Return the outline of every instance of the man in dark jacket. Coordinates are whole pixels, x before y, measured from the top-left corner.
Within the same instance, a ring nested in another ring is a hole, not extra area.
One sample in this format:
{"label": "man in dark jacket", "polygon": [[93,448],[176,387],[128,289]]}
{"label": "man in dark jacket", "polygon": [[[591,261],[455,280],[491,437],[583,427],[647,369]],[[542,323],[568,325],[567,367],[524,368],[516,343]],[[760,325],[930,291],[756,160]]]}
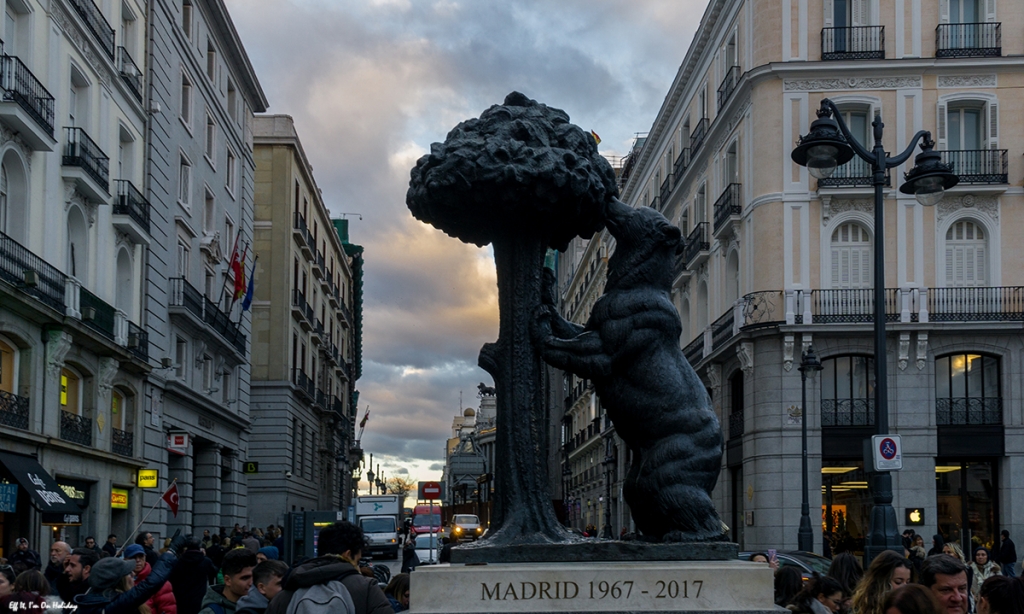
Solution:
{"label": "man in dark jacket", "polygon": [[110,556],[116,556],[117,552],[117,536],[114,534],[110,534],[107,539],[106,543],[103,545],[102,550]]}
{"label": "man in dark jacket", "polygon": [[202,603],[209,587],[215,580],[217,575],[217,569],[211,560],[202,553],[200,540],[191,535],[186,538],[184,545],[184,550],[180,558],[182,563],[176,566],[169,579],[172,586],[176,601],[178,614],[197,614],[202,607]]}
{"label": "man in dark jacket", "polygon": [[42,570],[41,559],[39,553],[29,548],[29,542],[25,537],[21,537],[16,540],[16,551],[9,557],[8,562],[14,569],[17,575],[26,570]]}
{"label": "man in dark jacket", "polygon": [[374,578],[363,576],[358,570],[358,564],[366,540],[361,528],[346,521],[341,521],[321,530],[318,539],[318,558],[309,561],[292,570],[284,580],[284,589],[271,602],[265,614],[285,614],[297,590],[339,580],[349,592],[357,614],[395,614],[389,602]]}
{"label": "man in dark jacket", "polygon": [[252,583],[252,572],[257,563],[255,555],[246,549],[242,548],[230,551],[224,557],[222,568],[224,579],[224,584],[209,587],[203,600],[201,614],[235,614],[237,602],[247,595]]}
{"label": "man in dark jacket", "polygon": [[55,588],[55,584],[60,576],[64,575],[64,561],[71,554],[71,549],[69,545],[62,541],[56,541],[51,547],[49,554],[49,562],[44,573],[45,578],[50,584],[51,588]]}
{"label": "man in dark jacket", "polygon": [[112,589],[122,578],[132,572],[135,566],[135,561],[108,557],[101,560],[93,565],[88,578],[90,587],[88,592],[75,598],[74,603],[78,606],[77,614],[120,614],[134,611],[160,590],[179,561],[176,554],[182,547],[184,539],[179,530],[174,536],[167,552],[162,555],[147,578],[125,593],[118,593]]}
{"label": "man in dark jacket", "polygon": [[155,539],[151,532],[143,531],[138,534],[135,540],[135,543],[143,547],[146,555],[146,562],[155,567],[159,555],[153,547]]}
{"label": "man in dark jacket", "polygon": [[1014,542],[1010,539],[1008,530],[1002,530],[1001,535],[1001,544],[997,561],[1000,565],[1002,569],[1003,575],[1010,577],[1016,577],[1016,573],[1015,566],[1018,558]]}
{"label": "man in dark jacket", "polygon": [[65,570],[63,575],[57,579],[57,592],[63,602],[70,603],[74,600],[75,596],[86,593],[89,588],[88,580],[92,567],[97,563],[99,559],[93,550],[82,548],[75,548],[65,560]]}

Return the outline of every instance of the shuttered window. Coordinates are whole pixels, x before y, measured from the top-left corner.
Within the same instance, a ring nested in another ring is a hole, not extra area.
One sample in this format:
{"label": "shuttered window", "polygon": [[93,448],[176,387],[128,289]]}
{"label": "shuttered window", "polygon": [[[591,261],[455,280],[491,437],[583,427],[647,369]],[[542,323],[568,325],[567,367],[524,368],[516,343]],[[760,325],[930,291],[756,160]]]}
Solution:
{"label": "shuttered window", "polygon": [[974,287],[987,285],[987,240],[984,229],[973,221],[963,220],[953,224],[946,233],[946,286],[951,287]]}
{"label": "shuttered window", "polygon": [[866,229],[854,222],[841,224],[832,234],[831,244],[832,289],[844,289],[867,288],[871,287],[871,241]]}

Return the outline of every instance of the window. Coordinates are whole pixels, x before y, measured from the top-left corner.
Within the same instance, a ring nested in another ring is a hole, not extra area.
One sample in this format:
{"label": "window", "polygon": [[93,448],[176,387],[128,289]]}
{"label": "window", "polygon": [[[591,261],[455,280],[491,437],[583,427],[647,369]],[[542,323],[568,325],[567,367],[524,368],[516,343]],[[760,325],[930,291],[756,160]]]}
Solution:
{"label": "window", "polygon": [[89,109],[89,82],[84,73],[77,68],[73,63],[70,69],[70,77],[68,107],[68,125],[74,127],[87,127],[88,123],[87,120]]}
{"label": "window", "polygon": [[837,28],[843,28],[865,26],[871,25],[870,14],[870,4],[869,0],[833,0],[832,5],[832,15],[826,15],[826,22],[831,18],[831,24],[826,23],[826,26],[830,25]]}
{"label": "window", "polygon": [[207,114],[206,124],[205,155],[208,162],[215,167],[216,125],[212,117]]}
{"label": "window", "polygon": [[[831,269],[832,281],[831,285],[833,289],[863,289],[872,287],[872,275],[871,271],[872,253],[871,240],[866,229],[854,222],[848,222],[841,225],[834,230],[831,240]],[[871,306],[863,306],[867,309]]]}
{"label": "window", "polygon": [[987,240],[983,227],[969,220],[956,221],[947,231],[945,255],[946,259],[946,286],[951,287],[987,287]]}
{"label": "window", "polygon": [[0,164],[0,233],[9,234],[7,225],[8,213],[8,180],[6,164]]}
{"label": "window", "polygon": [[949,10],[949,22],[956,24],[972,24],[985,21],[983,10],[979,10],[979,4],[978,0],[948,0]]}
{"label": "window", "polygon": [[211,40],[207,38],[207,49],[206,54],[207,64],[206,68],[207,74],[211,81],[216,81],[217,55],[216,50]]}
{"label": "window", "polygon": [[186,73],[182,72],[180,102],[180,118],[191,132],[192,112],[192,84]]}
{"label": "window", "polygon": [[235,231],[233,222],[230,217],[225,216],[225,242],[222,244],[225,246],[234,246]]}
{"label": "window", "polygon": [[937,424],[941,426],[956,425],[1002,425],[1002,413],[1000,375],[1000,361],[998,357],[980,354],[966,353],[939,357],[935,359],[936,386],[935,390]]}
{"label": "window", "polygon": [[222,372],[221,379],[221,403],[227,405],[231,399],[231,392],[233,381],[234,381],[232,369],[225,368]]}
{"label": "window", "polygon": [[216,292],[217,288],[216,281],[216,273],[211,268],[207,267],[205,268],[204,285],[204,295],[210,300],[216,302],[217,300]]}
{"label": "window", "polygon": [[213,235],[216,231],[216,212],[215,199],[214,195],[208,186],[205,189],[203,226],[203,231],[204,235]]}
{"label": "window", "polygon": [[137,19],[135,15],[126,3],[122,2],[121,7],[121,32],[120,37],[121,45],[125,48],[129,55],[136,56],[135,35]]}
{"label": "window", "polygon": [[229,78],[227,82],[227,93],[226,100],[228,115],[236,124],[238,120],[237,101],[237,93],[233,81]]}
{"label": "window", "polygon": [[694,208],[695,212],[694,219],[695,224],[703,223],[707,221],[707,211],[706,184],[702,184],[698,189],[694,202]]}
{"label": "window", "polygon": [[821,427],[867,426],[874,424],[874,360],[869,356],[841,356],[822,361],[823,368],[821,380]]}
{"label": "window", "polygon": [[177,248],[177,261],[176,272],[178,277],[188,278],[190,249],[188,243],[179,237]]}
{"label": "window", "polygon": [[0,391],[10,394],[16,394],[16,376],[17,352],[15,346],[3,337],[0,337]]}
{"label": "window", "polygon": [[179,379],[184,380],[187,372],[187,342],[181,336],[175,336],[175,376]]}
{"label": "window", "polygon": [[737,154],[738,144],[735,140],[729,146],[725,155],[723,173],[723,179],[724,187],[728,187],[730,184],[739,183],[738,164],[738,158]]}
{"label": "window", "polygon": [[82,411],[81,403],[82,403],[81,392],[82,384],[81,377],[75,372],[67,368],[62,368],[60,376],[60,402],[61,410],[72,414],[81,415]]}
{"label": "window", "polygon": [[110,408],[111,414],[111,425],[114,430],[125,430],[125,422],[124,418],[126,409],[126,397],[121,391],[115,388],[111,393],[111,404]]}
{"label": "window", "polygon": [[227,150],[226,179],[226,186],[229,192],[233,195],[235,194],[236,186],[237,162],[235,154],[229,149]]}
{"label": "window", "polygon": [[949,150],[982,150],[985,139],[983,119],[984,115],[984,108],[976,105],[962,105],[954,106],[950,105],[947,114],[947,144]]}
{"label": "window", "polygon": [[187,38],[191,39],[192,37],[193,22],[192,15],[192,5],[191,0],[183,0],[182,7],[182,19],[181,26],[184,33]]}
{"label": "window", "polygon": [[214,376],[213,358],[204,354],[202,357],[202,381],[203,391],[208,394],[213,392]]}
{"label": "window", "polygon": [[82,210],[77,206],[73,206],[68,210],[67,221],[67,270],[72,276],[84,281],[88,282],[89,228]]}
{"label": "window", "polygon": [[180,156],[179,174],[178,191],[178,202],[188,210],[190,207],[191,181],[191,173],[192,169],[190,161],[182,153]]}

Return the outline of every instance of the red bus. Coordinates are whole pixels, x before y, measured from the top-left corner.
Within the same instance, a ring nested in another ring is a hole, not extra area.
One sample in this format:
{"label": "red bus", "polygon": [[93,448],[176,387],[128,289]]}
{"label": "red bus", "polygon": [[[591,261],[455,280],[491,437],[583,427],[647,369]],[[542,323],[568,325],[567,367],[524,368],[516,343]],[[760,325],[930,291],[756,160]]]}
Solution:
{"label": "red bus", "polygon": [[441,513],[442,509],[441,505],[424,505],[415,505],[413,512],[411,532],[413,535],[440,532],[442,527]]}

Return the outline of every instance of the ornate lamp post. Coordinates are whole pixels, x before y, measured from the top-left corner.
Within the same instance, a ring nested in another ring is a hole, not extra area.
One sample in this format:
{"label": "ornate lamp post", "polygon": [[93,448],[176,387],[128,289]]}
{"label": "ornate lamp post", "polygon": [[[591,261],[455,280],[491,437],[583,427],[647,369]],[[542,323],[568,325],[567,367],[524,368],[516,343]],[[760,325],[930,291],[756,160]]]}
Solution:
{"label": "ornate lamp post", "polygon": [[[915,157],[915,166],[906,173],[900,192],[914,195],[922,205],[931,206],[937,204],[945,192],[959,182],[950,165],[942,163],[939,152],[933,151],[934,142],[929,131],[918,131],[904,151],[893,157],[887,157],[882,141],[884,123],[877,115],[873,124],[874,149],[868,150],[851,134],[835,104],[827,98],[821,101],[820,107],[807,135],[803,136],[791,156],[794,162],[808,168],[809,174],[818,179],[828,178],[838,166],[851,160],[855,155],[871,165],[874,191],[874,288],[875,420],[878,434],[888,434],[888,409],[884,285],[884,199],[885,171],[907,162],[920,142],[923,151]],[[881,552],[888,549],[898,550],[902,547],[895,510],[892,506],[892,480],[889,472],[871,473],[870,486],[874,502],[865,549],[865,558],[868,563]]]}
{"label": "ornate lamp post", "polygon": [[809,503],[807,427],[807,401],[806,396],[808,372],[814,373],[824,369],[810,345],[802,355],[802,359],[799,369],[801,373],[802,391],[801,419],[802,425],[802,493],[801,516],[798,534],[798,549],[807,552],[813,552],[813,537],[809,509]]}
{"label": "ornate lamp post", "polygon": [[368,483],[368,494],[373,495],[374,483],[375,485],[374,479],[375,475],[373,471],[371,466],[368,470],[366,474]]}
{"label": "ornate lamp post", "polygon": [[602,530],[602,538],[613,539],[611,504],[611,486],[612,472],[614,468],[615,460],[612,441],[613,434],[609,429],[605,436],[605,456],[603,462],[605,473],[604,517],[604,526]]}

